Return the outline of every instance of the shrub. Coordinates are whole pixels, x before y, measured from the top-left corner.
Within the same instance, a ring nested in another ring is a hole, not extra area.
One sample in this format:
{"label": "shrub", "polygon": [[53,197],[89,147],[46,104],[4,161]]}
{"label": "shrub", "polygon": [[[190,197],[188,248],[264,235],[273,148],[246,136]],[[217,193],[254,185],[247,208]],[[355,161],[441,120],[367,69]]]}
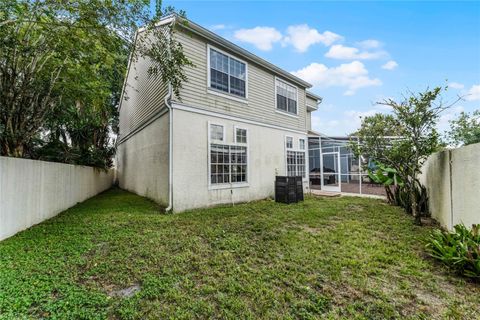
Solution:
{"label": "shrub", "polygon": [[450,232],[437,229],[432,232],[426,247],[430,255],[462,275],[479,280],[480,280],[480,225],[473,225],[471,231],[463,225],[455,225],[454,231]]}

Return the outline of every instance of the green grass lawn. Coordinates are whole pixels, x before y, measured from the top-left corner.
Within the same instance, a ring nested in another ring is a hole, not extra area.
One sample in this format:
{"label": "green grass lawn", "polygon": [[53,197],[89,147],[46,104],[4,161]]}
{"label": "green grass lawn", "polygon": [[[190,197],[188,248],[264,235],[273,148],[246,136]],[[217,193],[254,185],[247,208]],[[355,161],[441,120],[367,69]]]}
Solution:
{"label": "green grass lawn", "polygon": [[241,205],[217,207],[166,216],[153,202],[118,189],[113,189],[70,209],[60,215],[0,243],[0,319],[37,318],[72,319],[219,318],[225,319],[330,318],[386,319],[401,318],[443,318],[480,319],[480,286],[450,274],[424,253],[424,241],[431,228],[414,226],[411,217],[379,200],[349,197],[335,198],[307,198],[305,202],[293,205],[285,205],[266,200]]}

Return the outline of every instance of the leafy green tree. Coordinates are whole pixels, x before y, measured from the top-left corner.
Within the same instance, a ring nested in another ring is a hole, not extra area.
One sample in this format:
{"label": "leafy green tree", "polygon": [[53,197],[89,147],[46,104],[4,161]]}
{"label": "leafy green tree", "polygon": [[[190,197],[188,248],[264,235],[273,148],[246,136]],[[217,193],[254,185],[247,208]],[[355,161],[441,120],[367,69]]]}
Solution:
{"label": "leafy green tree", "polygon": [[361,127],[356,134],[360,139],[361,143],[354,150],[359,155],[367,155],[384,166],[393,169],[403,182],[404,191],[408,194],[410,203],[410,211],[414,217],[417,224],[421,224],[421,213],[419,209],[421,201],[418,190],[422,187],[418,179],[423,164],[429,155],[441,149],[442,145],[436,126],[440,113],[452,105],[445,105],[440,98],[442,87],[437,88],[416,94],[412,93],[399,102],[389,99],[378,103],[392,108],[392,115],[377,114],[371,117],[366,117],[363,121]]}
{"label": "leafy green tree", "polygon": [[472,144],[480,142],[480,110],[474,110],[471,114],[463,112],[460,115],[457,119],[450,121],[450,130],[447,135],[448,135],[449,141],[452,145],[459,146]]}
{"label": "leafy green tree", "polygon": [[116,121],[117,111],[129,53],[133,59],[148,57],[152,62],[149,73],[171,83],[174,91],[177,96],[182,82],[187,80],[182,66],[191,64],[184,54],[181,46],[172,35],[173,26],[159,28],[156,24],[162,15],[174,12],[174,8],[168,7],[163,10],[161,1],[157,1],[155,14],[150,13],[149,1],[141,0],[116,1],[34,0],[5,0],[0,3],[0,155],[19,157],[41,158],[74,163],[90,164],[103,163],[108,166],[111,161],[107,159],[98,162],[87,159],[103,155],[111,158],[113,143],[111,137]]}

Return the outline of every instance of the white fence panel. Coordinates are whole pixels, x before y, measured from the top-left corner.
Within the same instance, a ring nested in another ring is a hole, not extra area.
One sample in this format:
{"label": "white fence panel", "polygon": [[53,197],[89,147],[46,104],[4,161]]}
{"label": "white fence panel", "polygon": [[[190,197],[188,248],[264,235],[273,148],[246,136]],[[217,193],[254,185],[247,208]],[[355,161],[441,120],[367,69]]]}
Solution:
{"label": "white fence panel", "polygon": [[16,158],[0,157],[0,240],[10,237],[18,232],[52,217],[65,210],[111,187],[113,180],[114,170],[104,171],[90,167]]}
{"label": "white fence panel", "polygon": [[426,187],[429,195],[429,206],[431,215],[445,227],[451,230],[454,225],[464,223],[468,228],[473,224],[480,224],[480,143],[475,144],[451,150],[447,150],[433,154],[429,157],[422,170],[421,181]]}

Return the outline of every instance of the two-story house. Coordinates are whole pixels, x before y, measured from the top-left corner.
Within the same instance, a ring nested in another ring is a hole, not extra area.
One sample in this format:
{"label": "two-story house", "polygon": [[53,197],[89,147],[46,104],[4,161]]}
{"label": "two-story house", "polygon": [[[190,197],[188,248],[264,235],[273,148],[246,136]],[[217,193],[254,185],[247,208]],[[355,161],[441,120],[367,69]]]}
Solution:
{"label": "two-story house", "polygon": [[304,186],[308,189],[308,160],[307,133],[310,128],[311,112],[317,109],[322,98],[306,91],[311,85],[191,21],[186,24],[174,22],[181,17],[173,15],[162,19],[160,24],[175,23],[174,36],[182,45],[184,52],[195,66],[186,68],[187,81],[183,83],[179,99],[172,94],[170,85],[148,75],[149,62],[146,58],[130,62],[124,93],[120,108],[120,131],[118,139],[117,158],[118,179],[121,187],[152,199],[177,212],[216,204],[242,202],[274,196],[274,181],[276,175],[300,175],[304,177]]}

